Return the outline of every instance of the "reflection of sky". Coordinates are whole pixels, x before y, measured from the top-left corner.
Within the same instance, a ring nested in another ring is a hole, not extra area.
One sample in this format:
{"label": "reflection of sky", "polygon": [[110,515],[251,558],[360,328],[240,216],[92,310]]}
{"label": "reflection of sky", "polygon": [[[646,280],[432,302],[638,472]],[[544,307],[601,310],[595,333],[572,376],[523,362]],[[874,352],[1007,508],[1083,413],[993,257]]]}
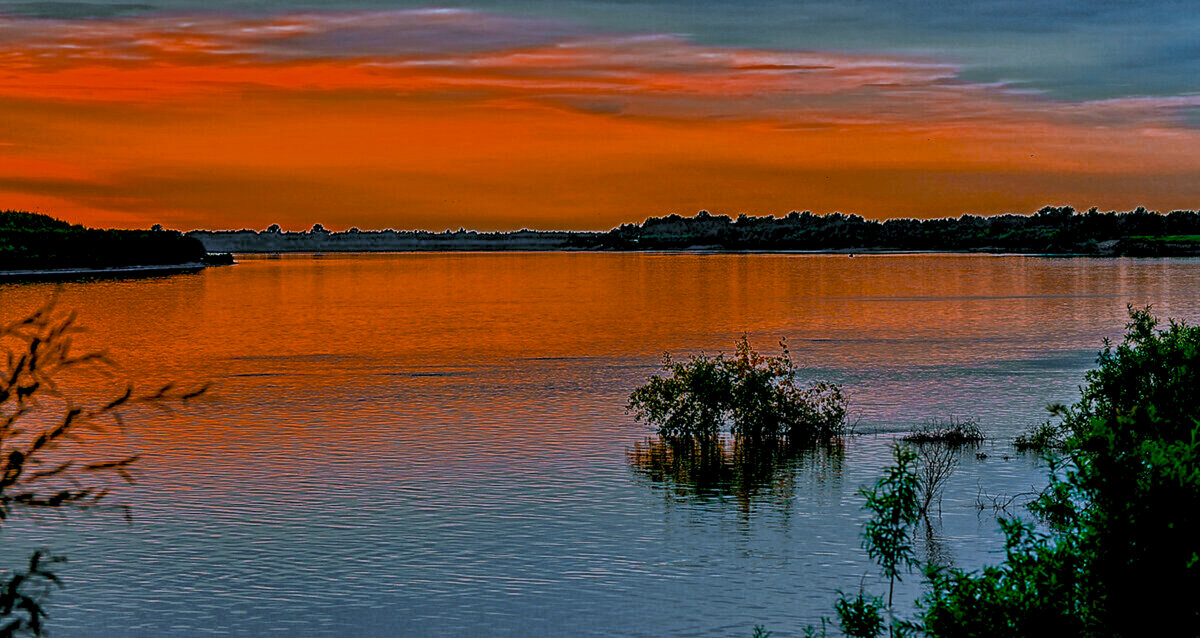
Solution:
{"label": "reflection of sky", "polygon": [[[79,352],[103,345],[121,366],[111,384],[216,381],[212,398],[161,416],[156,411],[129,414],[128,444],[141,454],[139,481],[117,497],[133,506],[132,526],[117,515],[6,521],[1,567],[20,555],[10,543],[46,546],[69,555],[51,602],[51,629],[64,636],[329,635],[748,636],[756,623],[782,634],[830,615],[836,589],[856,586],[865,573],[867,592],[887,591],[859,543],[865,512],[856,491],[881,476],[895,434],[938,418],[978,418],[989,437],[978,460],[970,449],[947,489],[937,530],[956,565],[970,570],[995,561],[1002,544],[992,512],[977,510],[977,498],[1018,494],[1044,485],[1044,468],[1012,451],[1010,440],[1025,426],[1046,418],[1045,404],[1072,399],[1104,336],[1120,337],[1128,302],[1194,323],[1200,318],[1200,261],[1193,259],[1056,259],[1010,256],[877,256],[570,254],[310,255],[243,259],[239,265],[187,276],[61,284],[59,307],[80,309]],[[803,377],[843,382],[861,435],[847,440],[845,461],[814,455],[750,498],[704,494],[645,478],[630,466],[627,451],[650,433],[623,410],[630,391],[655,371],[661,354],[727,353],[744,329],[761,352],[777,353],[776,339],[786,336]],[[0,285],[0,322],[43,302],[57,284]],[[898,608],[909,610],[922,580],[914,574],[897,587]]]}

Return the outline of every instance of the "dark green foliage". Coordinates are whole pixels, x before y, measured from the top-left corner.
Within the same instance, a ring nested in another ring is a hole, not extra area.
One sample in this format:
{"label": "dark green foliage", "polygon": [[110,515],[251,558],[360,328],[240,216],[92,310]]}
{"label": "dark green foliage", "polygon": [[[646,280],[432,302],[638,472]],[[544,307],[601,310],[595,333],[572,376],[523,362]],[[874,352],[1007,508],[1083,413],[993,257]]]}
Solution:
{"label": "dark green foliage", "polygon": [[91,229],[73,225],[42,215],[8,211],[0,213],[0,270],[24,270],[70,268],[98,268],[128,266],[177,264],[205,261],[206,252],[201,242],[175,231],[117,230]]}
{"label": "dark green foliage", "polygon": [[839,592],[839,598],[835,603],[835,610],[838,616],[841,628],[846,636],[857,638],[873,638],[879,635],[885,627],[885,623],[882,613],[884,605],[881,598],[865,595],[860,591],[854,598],[848,598],[845,593]]}
{"label": "dark green foliage", "polygon": [[920,516],[919,481],[914,469],[918,456],[913,452],[898,445],[893,448],[895,464],[887,469],[884,476],[871,488],[862,488],[859,493],[866,499],[865,508],[870,510],[875,516],[864,525],[863,544],[869,556],[879,564],[885,577],[889,578],[888,607],[892,604],[894,584],[902,575],[917,564],[912,544],[911,529]]}
{"label": "dark green foliage", "polygon": [[830,250],[871,249],[894,250],[974,250],[1024,252],[1149,255],[1168,254],[1196,254],[1200,248],[1192,237],[1200,233],[1200,212],[1178,210],[1164,215],[1142,209],[1121,213],[1103,213],[1093,209],[1079,215],[1072,207],[1046,207],[1031,215],[1006,214],[985,217],[967,214],[957,218],[868,220],[860,216],[837,213],[818,215],[808,212],[793,212],[781,218],[740,216],[736,219],[703,211],[691,218],[674,215],[648,218],[641,224],[625,224],[599,237],[581,236],[574,240],[581,247],[620,249],[681,249],[699,245],[738,250]]}
{"label": "dark green foliage", "polygon": [[9,210],[0,212],[0,231],[33,231],[66,230],[82,228],[81,226],[74,226],[64,221],[46,215]]}
{"label": "dark green foliage", "polygon": [[714,439],[723,431],[732,396],[731,383],[724,360],[720,355],[714,358],[695,356],[689,362],[675,363],[666,355],[662,367],[670,376],[652,375],[646,384],[635,389],[631,395],[628,406],[638,420],[644,420],[656,427],[658,433],[665,438]]}
{"label": "dark green foliage", "polygon": [[1200,579],[1200,559],[1197,555],[1200,519],[1200,329],[1172,321],[1166,329],[1158,330],[1149,310],[1130,310],[1131,319],[1124,342],[1115,348],[1108,343],[1100,355],[1097,368],[1088,373],[1080,402],[1065,412],[1064,423],[1072,435],[1067,446],[1074,466],[1056,500],[1046,499],[1043,508],[1082,503],[1064,528],[1081,547],[1090,548],[1086,569],[1089,598],[1104,602],[1095,606],[1096,625],[1117,635],[1131,635],[1139,629],[1136,617],[1150,612],[1167,626],[1200,626],[1200,611],[1187,587],[1148,587],[1146,583],[1193,583]]}
{"label": "dark green foliage", "polygon": [[1060,425],[1049,420],[1039,424],[1032,425],[1016,437],[1013,444],[1018,451],[1031,452],[1042,454],[1063,449],[1066,443],[1064,428]]}
{"label": "dark green foliage", "polygon": [[663,439],[713,440],[727,429],[735,438],[749,441],[784,441],[802,443],[830,440],[844,433],[846,422],[846,400],[839,386],[821,380],[800,385],[785,342],[781,342],[782,352],[776,356],[764,356],[751,349],[747,336],[738,341],[734,357],[696,355],[685,362],[674,362],[667,354],[662,365],[665,376],[655,375],[631,393],[628,408],[637,418],[652,424]]}
{"label": "dark green foliage", "polygon": [[1083,443],[1095,429],[1095,421],[1154,411],[1154,418],[1139,417],[1141,427],[1130,433],[1135,441],[1158,440],[1182,440],[1189,435],[1200,412],[1196,391],[1200,385],[1200,329],[1172,320],[1165,330],[1157,330],[1157,322],[1148,309],[1129,308],[1131,320],[1124,341],[1115,347],[1107,341],[1097,360],[1097,367],[1087,373],[1080,401],[1070,409],[1063,410],[1065,426]]}
{"label": "dark green foliage", "polygon": [[1074,636],[1085,635],[1083,615],[1087,610],[1081,595],[1078,548],[1071,544],[1057,546],[1044,536],[1035,535],[1029,526],[1020,522],[1000,520],[1007,539],[1005,562],[975,573],[952,569],[927,569],[928,590],[925,595],[918,625],[927,635],[943,637],[987,637],[1008,638]]}
{"label": "dark green foliage", "polygon": [[1175,322],[1160,331],[1148,310],[1131,310],[1127,333],[1120,346],[1105,345],[1094,370],[1088,372],[1080,401],[1070,408],[1059,408],[1068,437],[1065,442],[1066,465],[1054,467],[1050,486],[1032,508],[1050,524],[1050,533],[1037,536],[1026,524],[1002,522],[1008,540],[1005,563],[974,574],[953,570],[930,573],[931,586],[922,603],[918,624],[932,636],[1141,636],[1151,627],[1173,629],[1167,633],[1192,635],[1200,625],[1200,607],[1195,606],[1195,583],[1200,581],[1200,413],[1200,329]]}
{"label": "dark green foliage", "polygon": [[946,421],[935,419],[903,437],[903,441],[911,443],[922,444],[938,443],[951,446],[973,445],[983,442],[986,438],[976,419],[967,419],[959,420],[952,417]]}

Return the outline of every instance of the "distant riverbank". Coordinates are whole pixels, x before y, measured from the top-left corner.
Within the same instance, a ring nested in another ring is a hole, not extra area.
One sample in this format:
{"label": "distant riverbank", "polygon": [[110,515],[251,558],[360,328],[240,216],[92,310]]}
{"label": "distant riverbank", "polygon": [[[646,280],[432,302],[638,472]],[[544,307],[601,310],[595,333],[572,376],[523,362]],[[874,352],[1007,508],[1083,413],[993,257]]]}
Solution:
{"label": "distant riverbank", "polygon": [[210,254],[201,242],[176,231],[156,227],[148,230],[125,230],[88,228],[39,214],[15,211],[0,212],[0,281],[143,276],[196,271],[206,266],[233,263],[230,255]]}
{"label": "distant riverbank", "polygon": [[251,253],[421,252],[466,251],[581,251],[823,253],[924,253],[941,252],[1108,256],[1200,256],[1200,212],[1175,210],[1167,215],[1141,209],[1125,212],[1100,212],[1093,209],[1081,214],[1070,208],[1046,207],[1031,215],[962,216],[958,218],[866,220],[858,215],[791,213],[784,217],[715,216],[703,211],[690,219],[676,215],[649,218],[640,224],[626,224],[608,231],[542,231],[525,229],[509,232],[387,230],[331,232],[318,223],[307,231],[283,231],[277,224],[266,230],[194,230],[185,235],[200,241],[208,252]]}

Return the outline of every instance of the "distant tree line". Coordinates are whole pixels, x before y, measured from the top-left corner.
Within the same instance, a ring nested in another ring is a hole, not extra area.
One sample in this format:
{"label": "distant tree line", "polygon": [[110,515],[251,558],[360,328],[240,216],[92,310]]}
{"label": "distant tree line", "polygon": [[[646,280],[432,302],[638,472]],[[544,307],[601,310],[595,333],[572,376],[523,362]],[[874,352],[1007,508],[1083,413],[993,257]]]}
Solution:
{"label": "distant tree line", "polygon": [[702,211],[692,218],[675,215],[648,218],[641,224],[626,224],[600,235],[577,235],[571,239],[576,247],[627,250],[668,250],[704,247],[733,250],[848,250],[978,251],[1144,255],[1200,253],[1200,212],[1180,209],[1164,215],[1141,207],[1127,212],[1100,212],[1094,208],[1082,214],[1070,207],[1046,207],[1031,215],[1007,214],[991,216],[965,215],[957,218],[869,220],[857,215],[792,212],[782,218],[739,215],[736,219]]}
{"label": "distant tree line", "polygon": [[161,230],[104,230],[75,225],[44,215],[24,212],[0,211],[0,270],[21,270],[75,268],[100,268],[129,266],[168,265],[205,262],[208,254],[201,242],[175,231]]}
{"label": "distant tree line", "polygon": [[1081,214],[1071,207],[1045,207],[1031,215],[1007,214],[990,216],[966,215],[957,218],[869,220],[857,215],[792,212],[783,217],[740,215],[736,218],[700,211],[695,217],[650,217],[640,224],[624,224],[607,232],[522,230],[507,232],[480,232],[464,229],[443,232],[351,229],[333,233],[318,223],[306,232],[287,232],[276,223],[263,231],[244,230],[230,231],[196,230],[183,234],[156,225],[150,231],[90,229],[33,213],[0,212],[0,269],[91,267],[171,264],[211,260],[204,252],[250,252],[480,250],[794,250],[862,252],[875,251],[958,251],[1141,256],[1200,255],[1200,211],[1178,210],[1165,214],[1141,208],[1125,212],[1101,212],[1093,208]]}

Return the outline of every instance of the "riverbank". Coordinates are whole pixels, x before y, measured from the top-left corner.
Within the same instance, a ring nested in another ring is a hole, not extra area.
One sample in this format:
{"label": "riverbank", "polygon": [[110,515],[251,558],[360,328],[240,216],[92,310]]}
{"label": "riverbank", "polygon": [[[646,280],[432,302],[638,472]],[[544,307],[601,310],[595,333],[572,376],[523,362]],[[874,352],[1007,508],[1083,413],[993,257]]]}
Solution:
{"label": "riverbank", "polygon": [[89,279],[130,278],[162,276],[180,274],[188,274],[198,272],[214,264],[199,262],[191,262],[182,264],[164,265],[129,266],[106,268],[77,268],[0,270],[0,283],[8,282]]}
{"label": "riverbank", "polygon": [[185,235],[202,243],[209,252],[257,253],[424,252],[483,251],[743,252],[766,253],[967,253],[1113,257],[1124,256],[1200,256],[1200,213],[1185,210],[1162,214],[1142,209],[1121,213],[1089,211],[1080,215],[1070,208],[1045,208],[1031,215],[964,216],[957,218],[868,220],[856,215],[791,213],[784,217],[714,216],[702,211],[690,219],[674,215],[648,218],[642,224],[626,224],[608,231],[546,231],[525,229],[509,232],[397,230],[350,230],[334,232],[317,223],[309,231],[284,231],[277,224],[261,232],[250,230],[193,230]]}
{"label": "riverbank", "polygon": [[200,241],[173,230],[164,230],[159,226],[146,230],[88,228],[41,214],[16,211],[2,211],[0,215],[0,272],[6,273],[5,279],[51,278],[101,276],[124,276],[141,273],[180,272],[210,264],[232,263],[231,257],[211,255]]}

